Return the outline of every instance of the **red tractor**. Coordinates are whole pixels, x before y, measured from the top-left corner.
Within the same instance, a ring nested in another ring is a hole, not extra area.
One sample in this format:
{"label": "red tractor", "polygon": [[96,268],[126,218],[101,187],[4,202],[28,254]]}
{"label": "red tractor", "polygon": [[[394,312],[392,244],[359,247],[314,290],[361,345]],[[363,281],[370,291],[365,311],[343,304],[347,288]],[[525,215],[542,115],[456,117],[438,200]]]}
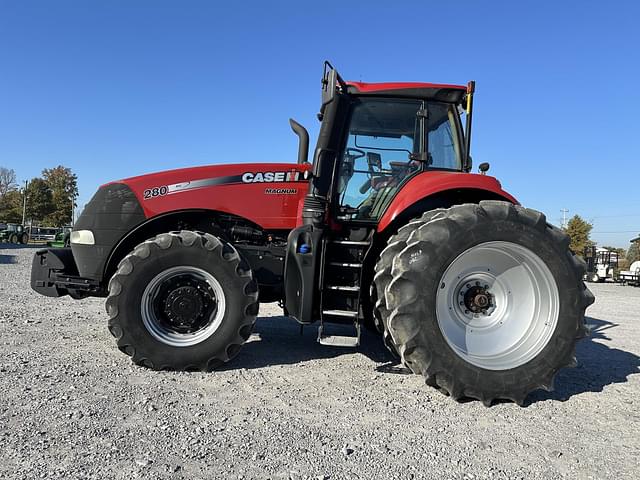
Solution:
{"label": "red tractor", "polygon": [[[474,81],[465,86],[420,83],[365,83],[344,81],[330,63],[325,63],[322,84],[321,127],[312,163],[308,163],[308,131],[291,119],[291,126],[299,138],[298,163],[216,165],[174,170],[135,177],[103,185],[85,208],[70,236],[71,248],[38,250],[33,261],[31,285],[39,294],[55,297],[107,296],[108,327],[120,348],[138,364],[154,369],[209,371],[233,359],[252,332],[260,302],[280,301],[285,313],[302,324],[318,323],[318,342],[335,346],[358,346],[362,324],[377,330],[406,367],[456,399],[472,396],[488,405],[495,399],[510,399],[522,405],[528,393],[538,388],[551,389],[557,370],[575,364],[575,341],[587,334],[583,312],[595,299],[582,282],[586,264],[569,249],[569,237],[548,222],[542,213],[522,207],[481,164],[479,174],[471,173],[470,140]],[[336,324],[353,325],[353,336],[330,335]],[[465,128],[460,117],[466,112]]]}

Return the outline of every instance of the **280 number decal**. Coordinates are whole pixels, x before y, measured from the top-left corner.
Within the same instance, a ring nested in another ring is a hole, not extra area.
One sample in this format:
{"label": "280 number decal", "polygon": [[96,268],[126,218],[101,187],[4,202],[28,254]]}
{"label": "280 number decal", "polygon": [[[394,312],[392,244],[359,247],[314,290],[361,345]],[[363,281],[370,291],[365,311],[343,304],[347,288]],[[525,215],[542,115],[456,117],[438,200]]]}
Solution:
{"label": "280 number decal", "polygon": [[155,187],[148,189],[144,190],[144,198],[145,200],[157,197],[166,195],[168,192],[168,187],[166,186],[161,186],[159,187]]}

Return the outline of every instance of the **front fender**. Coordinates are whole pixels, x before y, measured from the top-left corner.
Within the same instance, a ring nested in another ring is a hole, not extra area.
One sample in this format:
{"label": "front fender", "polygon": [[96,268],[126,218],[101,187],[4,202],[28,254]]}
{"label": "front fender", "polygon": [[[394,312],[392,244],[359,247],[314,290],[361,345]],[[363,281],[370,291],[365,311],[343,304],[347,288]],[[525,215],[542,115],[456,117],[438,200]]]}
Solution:
{"label": "front fender", "polygon": [[401,188],[385,211],[378,224],[377,231],[382,232],[392,224],[395,219],[421,202],[431,198],[462,198],[478,200],[489,199],[501,199],[515,204],[519,203],[515,198],[503,189],[499,181],[493,177],[485,175],[467,173],[443,171],[432,171],[422,173],[413,177]]}

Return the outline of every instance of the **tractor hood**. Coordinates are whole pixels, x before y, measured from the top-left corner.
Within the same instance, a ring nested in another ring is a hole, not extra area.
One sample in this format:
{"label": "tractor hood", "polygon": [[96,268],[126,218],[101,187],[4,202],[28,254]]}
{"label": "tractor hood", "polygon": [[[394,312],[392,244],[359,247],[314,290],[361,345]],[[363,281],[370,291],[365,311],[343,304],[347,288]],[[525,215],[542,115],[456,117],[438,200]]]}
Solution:
{"label": "tractor hood", "polygon": [[311,166],[286,163],[269,164],[259,163],[248,163],[199,167],[171,170],[133,177],[102,185],[85,207],[75,225],[76,240],[72,240],[72,250],[79,274],[85,278],[99,280],[102,276],[104,267],[113,249],[128,233],[153,218],[174,212],[195,211],[211,211],[241,218],[265,230],[292,230],[296,225],[299,207],[308,189],[307,172]]}
{"label": "tractor hood", "polygon": [[311,166],[307,164],[275,163],[245,163],[205,166],[170,170],[129,178],[103,186],[123,184],[129,187],[139,201],[146,219],[172,211],[192,209],[212,210],[239,216],[251,221],[265,229],[292,229],[296,224],[298,201],[304,197],[308,188],[307,173]]}

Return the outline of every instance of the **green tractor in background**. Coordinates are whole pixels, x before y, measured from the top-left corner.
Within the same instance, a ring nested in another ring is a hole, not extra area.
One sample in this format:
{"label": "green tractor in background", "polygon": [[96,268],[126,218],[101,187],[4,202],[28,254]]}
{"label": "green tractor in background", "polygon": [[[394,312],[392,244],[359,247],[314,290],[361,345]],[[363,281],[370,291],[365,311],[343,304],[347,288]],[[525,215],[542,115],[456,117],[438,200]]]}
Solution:
{"label": "green tractor in background", "polygon": [[0,243],[27,244],[29,240],[29,236],[22,224],[16,224],[11,223],[4,225],[0,225]]}
{"label": "green tractor in background", "polygon": [[60,248],[65,248],[70,247],[70,234],[72,230],[73,226],[65,226],[57,233],[54,240],[47,242],[47,247]]}

